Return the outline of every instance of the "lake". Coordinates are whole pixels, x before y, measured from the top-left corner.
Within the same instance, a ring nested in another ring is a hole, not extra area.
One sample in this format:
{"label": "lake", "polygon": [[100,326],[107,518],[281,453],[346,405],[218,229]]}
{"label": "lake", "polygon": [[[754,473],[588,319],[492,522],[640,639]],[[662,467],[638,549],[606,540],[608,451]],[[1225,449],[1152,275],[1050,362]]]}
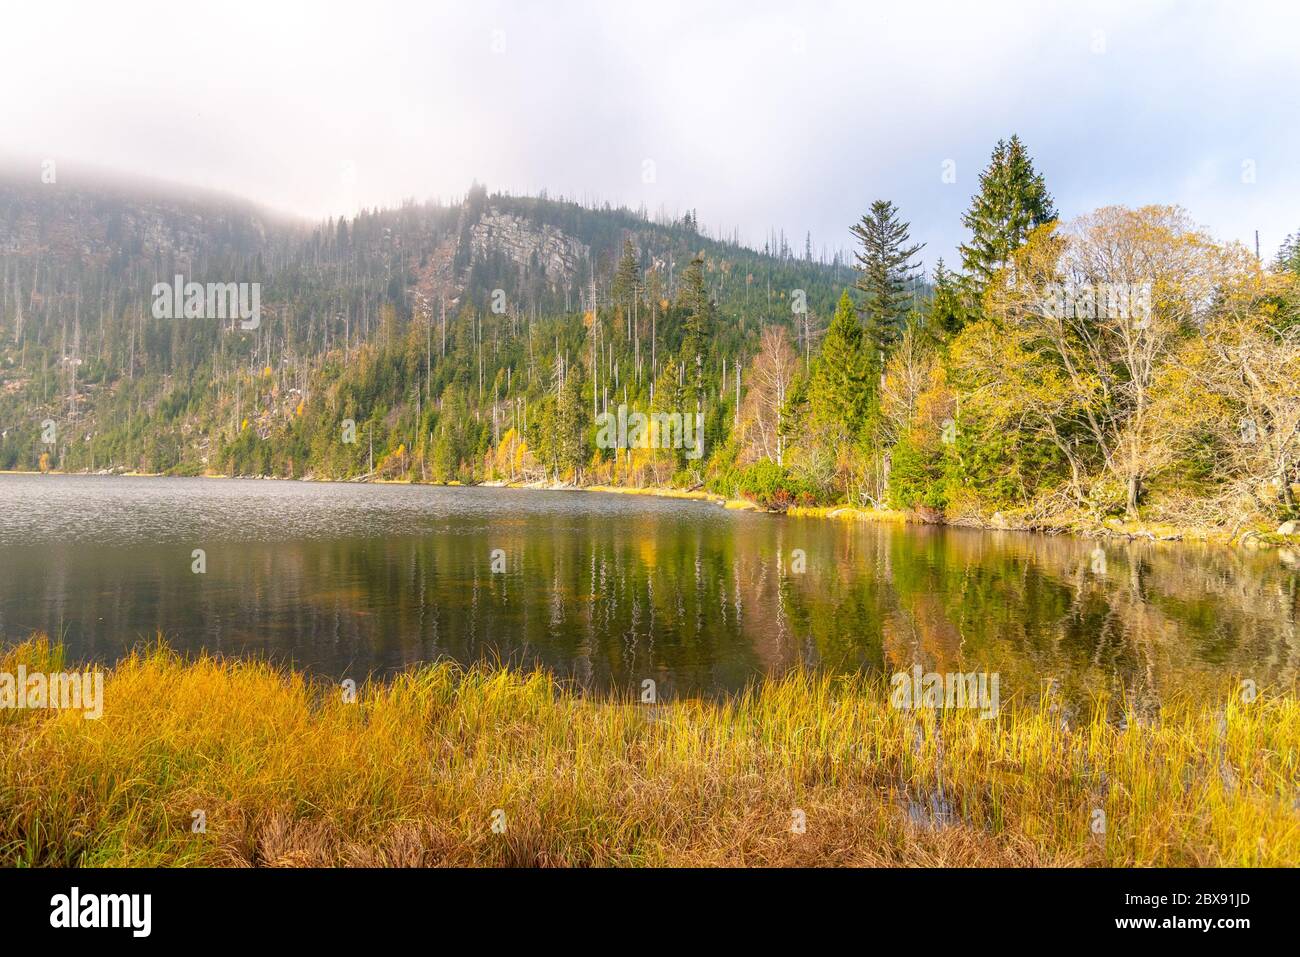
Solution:
{"label": "lake", "polygon": [[733,692],[760,676],[799,666],[850,671],[998,671],[1004,695],[1032,695],[1050,678],[1077,700],[1115,687],[1149,700],[1217,674],[1234,674],[1265,684],[1294,681],[1300,654],[1300,573],[1292,552],[1253,552],[1179,544],[1104,543],[1063,536],[787,517],[731,511],[703,502],[584,492],[205,479],[0,475],[0,641],[15,642],[38,630],[62,638],[72,659],[108,662],[159,634],[179,651],[265,657],[332,678],[384,675],[439,658],[544,667],[584,688],[637,690],[645,678],[655,679],[660,697]]}

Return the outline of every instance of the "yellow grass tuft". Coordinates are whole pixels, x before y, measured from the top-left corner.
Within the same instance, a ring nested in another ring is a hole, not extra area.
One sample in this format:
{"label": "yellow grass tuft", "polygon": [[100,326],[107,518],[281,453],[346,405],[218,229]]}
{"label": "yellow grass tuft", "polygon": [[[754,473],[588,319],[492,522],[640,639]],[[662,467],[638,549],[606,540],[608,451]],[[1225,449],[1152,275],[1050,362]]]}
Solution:
{"label": "yellow grass tuft", "polygon": [[[340,689],[260,662],[180,657],[160,645],[135,652],[106,674],[102,720],[60,711],[0,711],[0,864],[17,865],[1293,865],[1299,864],[1300,709],[1292,690],[1244,703],[1226,687],[1219,697],[1166,701],[1157,719],[1121,729],[1106,721],[1107,701],[1098,700],[1089,723],[1066,729],[1046,701],[1017,703],[989,721],[968,710],[916,713],[890,708],[884,681],[797,672],[762,682],[735,699],[649,706],[621,698],[584,698],[544,674],[438,665],[360,688],[350,704]],[[0,655],[0,669],[62,670],[61,650],[38,638]],[[1105,812],[1104,834],[1093,833],[1094,808]],[[205,812],[206,832],[193,831],[193,811]],[[504,811],[504,833],[492,829],[496,809]],[[805,833],[793,833],[798,810],[806,821]]]}

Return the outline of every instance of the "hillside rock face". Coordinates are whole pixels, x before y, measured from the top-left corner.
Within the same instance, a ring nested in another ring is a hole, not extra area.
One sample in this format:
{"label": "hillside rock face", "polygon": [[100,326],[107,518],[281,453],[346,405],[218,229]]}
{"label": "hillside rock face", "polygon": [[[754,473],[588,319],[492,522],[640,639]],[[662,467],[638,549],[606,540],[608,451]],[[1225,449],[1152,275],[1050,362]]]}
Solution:
{"label": "hillside rock face", "polygon": [[555,285],[567,284],[578,276],[580,267],[591,251],[588,246],[551,225],[539,225],[491,207],[471,228],[470,239],[473,256],[485,258],[495,253],[502,253],[519,266],[544,272],[547,281]]}

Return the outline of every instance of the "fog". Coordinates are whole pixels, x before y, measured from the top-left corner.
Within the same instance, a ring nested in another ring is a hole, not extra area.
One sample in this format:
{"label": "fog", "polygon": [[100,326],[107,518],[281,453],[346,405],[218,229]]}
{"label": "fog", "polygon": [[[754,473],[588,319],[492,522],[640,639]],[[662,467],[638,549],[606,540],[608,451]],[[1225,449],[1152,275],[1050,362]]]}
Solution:
{"label": "fog", "polygon": [[938,255],[951,262],[964,233],[960,220],[996,139],[1019,133],[1066,217],[1106,204],[1178,203],[1219,237],[1253,244],[1257,229],[1265,256],[1300,225],[1300,129],[1295,122],[1300,75],[1300,7],[1294,4],[1067,4],[663,3],[224,3],[45,3],[8,6],[0,36],[0,149],[36,180],[46,159],[70,177],[93,166],[233,193],[294,215],[321,217],[413,198],[457,198],[476,180],[495,190],[548,193],[675,214],[695,208],[703,226],[761,247],[769,229],[782,229],[799,252],[809,231],[815,251],[849,247],[848,227],[876,197],[895,200],[931,266]]}

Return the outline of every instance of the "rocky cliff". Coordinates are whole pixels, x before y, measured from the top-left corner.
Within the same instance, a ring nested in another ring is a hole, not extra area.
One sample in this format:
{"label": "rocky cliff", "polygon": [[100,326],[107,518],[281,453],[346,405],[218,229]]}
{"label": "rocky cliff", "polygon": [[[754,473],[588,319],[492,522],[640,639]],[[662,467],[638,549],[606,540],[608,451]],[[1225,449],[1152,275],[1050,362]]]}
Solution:
{"label": "rocky cliff", "polygon": [[470,230],[472,255],[477,258],[485,258],[494,252],[502,253],[519,266],[543,271],[548,281],[554,285],[567,284],[576,278],[590,251],[588,246],[551,225],[539,225],[491,207]]}

